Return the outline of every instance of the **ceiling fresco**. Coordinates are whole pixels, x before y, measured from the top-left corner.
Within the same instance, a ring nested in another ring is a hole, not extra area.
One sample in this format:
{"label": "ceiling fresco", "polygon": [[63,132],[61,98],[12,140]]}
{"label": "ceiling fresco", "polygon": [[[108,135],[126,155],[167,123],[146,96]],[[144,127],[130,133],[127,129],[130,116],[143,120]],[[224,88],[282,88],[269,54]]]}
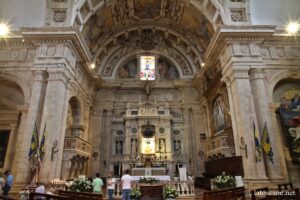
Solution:
{"label": "ceiling fresco", "polygon": [[[91,15],[86,22],[81,32],[88,46],[97,66],[95,70],[97,71],[99,75],[112,76],[114,70],[118,60],[130,53],[144,51],[151,51],[161,55],[159,52],[166,51],[169,56],[175,59],[182,70],[181,74],[192,75],[194,72],[193,68],[198,69],[201,65],[204,53],[214,33],[213,27],[203,14],[186,0],[111,0],[104,4]],[[176,56],[173,54],[169,51],[176,52]],[[111,62],[111,58],[118,58]],[[195,65],[195,67],[190,67],[187,65]]]}

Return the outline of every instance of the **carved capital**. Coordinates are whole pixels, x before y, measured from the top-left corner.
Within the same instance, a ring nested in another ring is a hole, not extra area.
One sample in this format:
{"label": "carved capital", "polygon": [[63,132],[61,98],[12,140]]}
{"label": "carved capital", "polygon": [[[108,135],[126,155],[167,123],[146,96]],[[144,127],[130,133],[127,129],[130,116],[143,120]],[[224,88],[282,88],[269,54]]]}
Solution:
{"label": "carved capital", "polygon": [[252,70],[251,68],[249,72],[251,80],[256,79],[263,79],[263,76],[264,70],[260,68],[252,68]]}

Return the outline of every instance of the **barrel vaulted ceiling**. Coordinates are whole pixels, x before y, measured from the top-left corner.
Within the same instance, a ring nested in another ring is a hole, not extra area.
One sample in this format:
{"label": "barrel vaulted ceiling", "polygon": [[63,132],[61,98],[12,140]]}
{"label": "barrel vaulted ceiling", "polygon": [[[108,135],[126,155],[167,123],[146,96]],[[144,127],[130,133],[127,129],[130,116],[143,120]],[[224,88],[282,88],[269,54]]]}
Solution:
{"label": "barrel vaulted ceiling", "polygon": [[[169,59],[177,67],[181,78],[192,78],[194,74],[201,68],[201,63],[205,61],[203,58],[210,41],[219,25],[228,23],[225,13],[224,1],[229,1],[234,5],[240,6],[245,4],[249,0],[84,0],[77,1],[75,13],[72,17],[71,22],[72,26],[79,27],[80,31],[88,46],[96,66],[95,70],[98,75],[105,79],[113,79],[119,65],[131,59],[135,56],[141,54],[151,54]],[[234,12],[230,19],[235,20]],[[65,0],[54,0],[60,2]]]}

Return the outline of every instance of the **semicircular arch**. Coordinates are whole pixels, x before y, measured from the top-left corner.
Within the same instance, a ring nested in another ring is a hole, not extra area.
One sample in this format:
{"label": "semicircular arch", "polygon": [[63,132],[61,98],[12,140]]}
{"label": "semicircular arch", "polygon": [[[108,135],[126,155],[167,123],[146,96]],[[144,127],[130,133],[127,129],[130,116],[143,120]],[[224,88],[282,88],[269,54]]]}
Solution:
{"label": "semicircular arch", "polygon": [[4,80],[11,81],[17,85],[20,89],[24,98],[24,105],[29,105],[30,99],[30,92],[28,84],[23,80],[18,77],[18,76],[8,73],[4,73],[0,75],[0,79]]}

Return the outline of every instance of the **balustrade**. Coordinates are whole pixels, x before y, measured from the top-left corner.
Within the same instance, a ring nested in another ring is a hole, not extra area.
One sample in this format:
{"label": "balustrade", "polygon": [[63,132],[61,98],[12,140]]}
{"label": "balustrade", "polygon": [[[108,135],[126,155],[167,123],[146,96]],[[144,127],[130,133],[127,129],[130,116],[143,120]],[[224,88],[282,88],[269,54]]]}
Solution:
{"label": "balustrade", "polygon": [[82,155],[89,156],[91,155],[91,144],[90,144],[82,139],[81,138],[73,137],[66,137],[65,139],[64,146],[64,150],[68,150],[75,151],[78,155]]}
{"label": "balustrade", "polygon": [[[195,195],[194,185],[194,181],[190,180],[186,181],[161,181],[158,183],[157,184],[163,185],[163,187],[169,186],[173,188],[176,188],[179,194],[179,197],[194,197]],[[115,183],[115,187],[114,194],[115,198],[121,198],[122,194],[122,191],[121,182],[117,182]],[[140,190],[140,185],[142,184],[136,181],[133,181],[132,184],[132,189],[136,189]]]}
{"label": "balustrade", "polygon": [[234,153],[234,146],[231,132],[228,130],[227,130],[220,133],[219,133],[209,139],[206,143],[206,150],[207,154],[206,154],[209,159],[214,159],[216,156],[217,158],[224,157],[231,157]]}

